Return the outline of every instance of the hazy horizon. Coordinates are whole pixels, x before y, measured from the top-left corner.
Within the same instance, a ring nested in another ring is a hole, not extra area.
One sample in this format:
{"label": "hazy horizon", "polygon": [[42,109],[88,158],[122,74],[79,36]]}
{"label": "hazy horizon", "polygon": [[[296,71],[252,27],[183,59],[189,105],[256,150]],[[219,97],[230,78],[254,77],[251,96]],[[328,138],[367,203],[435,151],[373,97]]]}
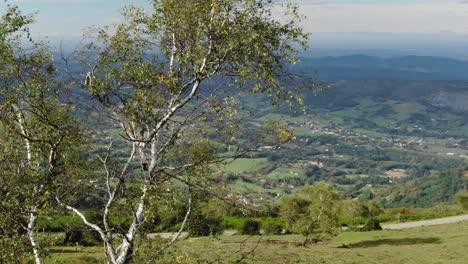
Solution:
{"label": "hazy horizon", "polygon": [[[412,55],[445,57],[468,61],[468,16],[463,15],[468,13],[468,1],[447,0],[443,1],[437,0],[428,1],[412,0],[407,1],[397,0],[332,0],[298,0],[301,12],[305,17],[301,24],[306,31],[311,33],[310,42],[310,49],[301,55],[308,56],[337,56],[353,54],[363,54],[383,57]],[[8,3],[18,5],[24,13],[35,13],[36,23],[31,27],[33,36],[42,39],[48,39],[55,48],[61,41],[65,47],[73,47],[82,37],[84,31],[91,26],[101,26],[119,22],[119,12],[126,5],[131,4],[149,9],[150,5],[148,0],[136,0],[130,1],[114,0],[9,0]],[[274,15],[281,16],[281,6],[274,9]],[[5,3],[0,3],[0,9],[6,8]]]}

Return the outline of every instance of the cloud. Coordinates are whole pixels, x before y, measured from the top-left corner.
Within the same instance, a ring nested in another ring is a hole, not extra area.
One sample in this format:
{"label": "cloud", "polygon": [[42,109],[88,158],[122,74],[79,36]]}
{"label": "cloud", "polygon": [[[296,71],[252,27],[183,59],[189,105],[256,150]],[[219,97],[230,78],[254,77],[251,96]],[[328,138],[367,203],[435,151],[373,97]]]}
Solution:
{"label": "cloud", "polygon": [[[468,0],[292,0],[299,3],[301,12],[306,18],[301,24],[306,31],[314,33],[327,32],[373,32],[406,33],[417,32],[421,33],[452,32],[468,34]],[[149,7],[149,1],[144,0],[15,0],[7,1],[17,3],[26,13],[38,11],[37,22],[34,26],[39,32],[52,31],[67,34],[79,34],[83,28],[93,25],[109,24],[120,21],[118,17],[118,9],[127,4],[135,4]],[[280,21],[285,18],[280,5],[276,7],[274,13]]]}
{"label": "cloud", "polygon": [[302,14],[307,17],[302,24],[306,31],[313,32],[393,32],[408,33],[412,32],[431,33],[446,31],[468,34],[468,5],[459,3],[450,3],[434,2],[427,4],[420,3],[400,4],[396,3],[376,4],[323,4],[319,5],[305,4],[301,6]]}
{"label": "cloud", "polygon": [[324,5],[332,3],[330,2],[332,1],[318,0],[303,0],[301,1],[296,1],[296,3],[303,5]]}
{"label": "cloud", "polygon": [[25,3],[44,4],[69,4],[74,3],[72,4],[79,3],[87,3],[96,2],[100,0],[9,0],[9,2],[16,3]]}

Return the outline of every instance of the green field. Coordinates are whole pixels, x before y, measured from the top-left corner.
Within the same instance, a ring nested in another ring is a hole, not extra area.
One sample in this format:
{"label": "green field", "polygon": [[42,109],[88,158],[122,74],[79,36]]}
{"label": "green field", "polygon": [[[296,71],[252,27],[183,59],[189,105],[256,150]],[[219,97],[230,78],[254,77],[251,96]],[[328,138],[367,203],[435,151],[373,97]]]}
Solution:
{"label": "green field", "polygon": [[313,137],[318,135],[310,130],[312,129],[305,127],[294,127],[293,126],[292,131],[295,136],[304,136]]}
{"label": "green field", "polygon": [[230,173],[241,174],[246,174],[253,173],[257,172],[268,165],[268,160],[265,158],[241,158],[231,161],[230,160],[227,164],[222,167],[223,171]]}
{"label": "green field", "polygon": [[278,168],[276,169],[267,175],[267,178],[272,179],[282,179],[298,177],[304,177],[304,174],[302,170],[297,168]]}
{"label": "green field", "polygon": [[[468,258],[468,221],[459,223],[409,229],[398,231],[344,232],[330,242],[305,247],[301,245],[302,237],[295,235],[267,236],[223,236],[217,239],[207,238],[192,238],[179,242],[174,251],[165,263],[235,263],[244,256],[244,260],[236,263],[377,263],[465,263]],[[99,248],[63,247],[54,249],[51,256],[46,263],[98,263],[99,256],[98,252]]]}
{"label": "green field", "polygon": [[397,118],[398,121],[402,121],[410,118],[412,114],[417,113],[422,113],[426,111],[426,109],[423,105],[415,103],[396,103],[392,105],[393,110],[396,112]]}

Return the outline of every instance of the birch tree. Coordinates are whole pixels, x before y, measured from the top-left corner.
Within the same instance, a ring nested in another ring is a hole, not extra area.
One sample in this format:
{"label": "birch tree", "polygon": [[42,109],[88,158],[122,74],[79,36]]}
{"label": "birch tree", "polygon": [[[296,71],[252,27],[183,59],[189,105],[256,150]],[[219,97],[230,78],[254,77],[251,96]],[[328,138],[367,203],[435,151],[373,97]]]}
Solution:
{"label": "birch tree", "polygon": [[[60,86],[53,78],[55,70],[52,64],[52,58],[43,45],[32,41],[29,34],[28,25],[34,21],[31,16],[23,15],[17,7],[9,6],[5,13],[0,20],[0,130],[2,134],[0,140],[1,146],[0,175],[3,187],[0,192],[2,201],[2,216],[8,216],[2,224],[11,224],[11,227],[24,229],[36,264],[43,263],[44,255],[37,237],[37,220],[41,212],[50,202],[55,185],[60,181],[60,177],[71,172],[68,166],[75,162],[75,158],[70,156],[81,134],[70,114],[70,107],[60,104]],[[22,232],[17,231],[15,236],[20,239]]]}
{"label": "birch tree", "polygon": [[[162,0],[152,2],[153,10],[149,11],[133,7],[126,8],[123,13],[125,22],[114,27],[105,27],[97,32],[96,40],[79,52],[81,60],[88,65],[89,71],[84,74],[82,85],[100,104],[112,123],[120,127],[120,138],[127,144],[128,154],[125,161],[116,162],[112,144],[98,157],[104,171],[101,184],[95,188],[96,193],[104,194],[102,223],[91,223],[77,205],[73,206],[65,192],[57,197],[58,202],[81,218],[84,224],[99,233],[103,241],[108,263],[119,264],[129,262],[135,251],[135,242],[145,219],[157,209],[150,210],[152,201],[159,198],[161,192],[184,186],[187,193],[187,213],[182,224],[181,232],[190,214],[192,205],[190,190],[203,190],[210,194],[206,184],[217,170],[215,165],[248,151],[240,145],[258,140],[270,140],[279,143],[286,143],[293,138],[292,134],[280,126],[269,126],[266,134],[250,139],[242,135],[242,130],[237,121],[239,106],[233,94],[263,93],[268,95],[273,106],[283,102],[292,107],[303,107],[302,93],[313,86],[290,72],[290,65],[297,62],[297,49],[307,45],[307,36],[298,25],[300,18],[295,5],[275,6],[272,1],[256,0]],[[126,228],[114,225],[109,218],[124,207],[131,224]],[[221,151],[213,139],[225,144],[226,151]]]}

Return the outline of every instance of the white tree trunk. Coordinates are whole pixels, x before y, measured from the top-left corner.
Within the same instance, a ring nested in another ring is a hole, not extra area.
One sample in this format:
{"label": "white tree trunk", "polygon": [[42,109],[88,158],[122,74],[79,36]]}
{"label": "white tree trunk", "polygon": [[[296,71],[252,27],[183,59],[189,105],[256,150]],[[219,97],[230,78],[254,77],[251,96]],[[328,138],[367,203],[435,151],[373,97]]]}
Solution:
{"label": "white tree trunk", "polygon": [[144,219],[144,212],[145,202],[147,190],[147,185],[145,184],[142,189],[142,194],[136,211],[134,217],[132,224],[129,229],[122,243],[119,247],[119,255],[115,262],[117,264],[127,264],[130,259],[133,252],[133,248],[137,232],[140,226]]}
{"label": "white tree trunk", "polygon": [[[32,249],[34,258],[36,264],[43,264],[43,261],[40,255],[39,249],[39,245],[37,237],[37,218],[38,212],[36,206],[32,206],[30,210],[29,222],[27,228],[27,233]],[[32,154],[30,141],[27,137],[28,133],[27,129],[25,125],[25,119],[22,111],[18,106],[14,105],[14,109],[17,111],[17,115],[21,132],[25,137],[24,139],[25,143],[27,166],[32,166]]]}
{"label": "white tree trunk", "polygon": [[120,247],[121,252],[119,255],[119,256],[115,261],[114,263],[117,264],[124,264],[128,263],[129,259],[130,259],[130,255],[133,250],[133,241],[129,242],[126,239],[121,245],[121,249]]}
{"label": "white tree trunk", "polygon": [[36,264],[43,264],[43,261],[40,255],[39,248],[39,246],[37,238],[37,209],[36,207],[32,207],[31,209],[29,221],[27,229],[27,234],[32,248],[35,261]]}

